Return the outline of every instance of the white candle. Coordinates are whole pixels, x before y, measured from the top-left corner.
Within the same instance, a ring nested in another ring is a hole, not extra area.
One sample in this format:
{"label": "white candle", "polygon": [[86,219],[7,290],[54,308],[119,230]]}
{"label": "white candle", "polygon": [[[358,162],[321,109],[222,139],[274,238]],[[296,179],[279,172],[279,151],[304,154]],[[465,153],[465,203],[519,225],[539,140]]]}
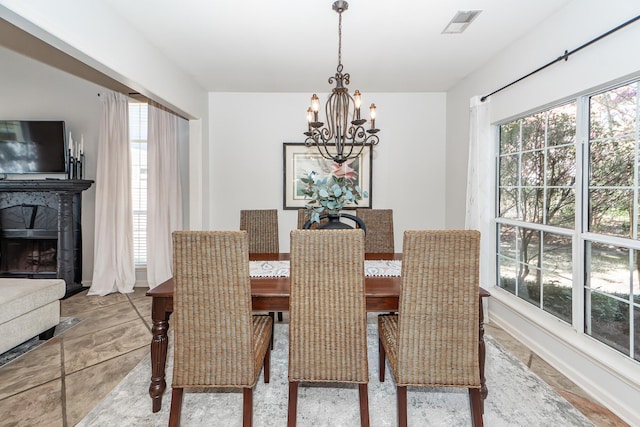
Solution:
{"label": "white candle", "polygon": [[74,157],[73,142],[72,135],[70,131],[69,134],[69,139],[68,143],[69,147],[68,147],[72,157],[73,155]]}
{"label": "white candle", "polygon": [[83,154],[84,138],[83,133],[82,135],[81,133],[81,138],[79,148],[79,152],[81,156]]}

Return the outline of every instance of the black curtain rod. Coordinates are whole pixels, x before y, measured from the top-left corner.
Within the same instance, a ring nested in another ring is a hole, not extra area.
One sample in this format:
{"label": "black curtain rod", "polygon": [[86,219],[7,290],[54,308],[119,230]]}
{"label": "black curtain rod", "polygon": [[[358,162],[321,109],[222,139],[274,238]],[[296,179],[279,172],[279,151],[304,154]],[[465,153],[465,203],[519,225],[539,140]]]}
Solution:
{"label": "black curtain rod", "polygon": [[[128,94],[129,96],[134,95],[140,95],[140,93],[136,92],[129,92]],[[96,95],[101,96],[101,94],[99,93]]]}
{"label": "black curtain rod", "polygon": [[480,98],[483,103],[489,97],[519,82],[544,69],[562,60],[567,61],[569,56],[598,41],[623,28],[640,19],[640,14],[622,24],[593,39],[586,43],[571,51],[565,50],[563,55],[531,72],[488,94]]}

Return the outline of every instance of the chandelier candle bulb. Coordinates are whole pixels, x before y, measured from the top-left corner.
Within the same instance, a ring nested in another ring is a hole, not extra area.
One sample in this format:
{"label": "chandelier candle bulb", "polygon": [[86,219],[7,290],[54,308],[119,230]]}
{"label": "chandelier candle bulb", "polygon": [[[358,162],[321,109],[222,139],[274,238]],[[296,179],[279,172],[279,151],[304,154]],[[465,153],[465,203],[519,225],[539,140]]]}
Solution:
{"label": "chandelier candle bulb", "polygon": [[305,135],[310,136],[311,134],[311,124],[313,120],[313,112],[310,106],[307,110],[307,114],[308,130],[309,131],[305,132]]}
{"label": "chandelier candle bulb", "polygon": [[375,104],[372,103],[370,107],[371,128],[371,130],[374,130],[375,128],[376,108]]}
{"label": "chandelier candle bulb", "polygon": [[313,94],[313,95],[311,99],[311,108],[313,112],[314,116],[314,122],[318,122],[319,103],[319,99],[316,94]]}
{"label": "chandelier candle bulb", "polygon": [[361,97],[361,93],[357,89],[354,93],[354,101],[356,113],[356,120],[360,120]]}

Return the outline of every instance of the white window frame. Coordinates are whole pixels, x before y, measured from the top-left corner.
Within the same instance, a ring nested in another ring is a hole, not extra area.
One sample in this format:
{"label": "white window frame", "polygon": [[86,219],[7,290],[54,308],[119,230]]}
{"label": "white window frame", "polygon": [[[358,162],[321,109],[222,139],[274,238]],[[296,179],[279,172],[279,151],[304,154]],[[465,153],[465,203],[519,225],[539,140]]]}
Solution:
{"label": "white window frame", "polygon": [[[576,101],[576,121],[575,148],[576,162],[575,191],[575,223],[573,229],[564,228],[537,223],[533,223],[499,217],[500,165],[500,132],[496,130],[495,161],[496,178],[495,187],[495,217],[494,215],[496,238],[495,254],[496,264],[496,282],[500,284],[499,228],[501,224],[572,236],[572,257],[574,261],[572,271],[572,317],[571,326],[578,333],[602,346],[619,351],[589,334],[585,325],[588,325],[585,300],[589,297],[586,269],[588,255],[585,250],[587,242],[593,242],[609,244],[640,251],[640,238],[627,238],[606,235],[587,231],[588,223],[588,200],[589,192],[587,171],[589,166],[588,148],[589,140],[589,103],[590,97],[636,81],[640,87],[640,78],[636,77],[634,79],[604,86],[571,99],[560,101],[550,106],[496,123],[496,129],[505,124],[549,110],[572,101]],[[503,290],[506,298],[518,300],[517,306],[524,302],[537,312],[544,313],[543,317],[559,319],[554,315],[528,303],[516,294]],[[618,352],[633,361],[638,355],[633,353],[634,343],[634,320],[629,314],[630,329],[629,353]],[[634,202],[637,207],[640,188],[638,176],[639,170],[635,167]],[[636,124],[636,161],[640,154],[639,144],[640,138],[640,126]],[[640,118],[640,94],[637,94],[637,113]],[[521,177],[518,176],[518,191],[521,191]],[[638,221],[638,215],[634,215],[633,222]],[[598,292],[592,288],[589,292]],[[605,294],[610,298],[614,295]],[[639,310],[636,304],[634,310]],[[634,232],[639,228],[634,227]],[[625,300],[631,304],[634,302]],[[636,329],[640,326],[635,324]]]}

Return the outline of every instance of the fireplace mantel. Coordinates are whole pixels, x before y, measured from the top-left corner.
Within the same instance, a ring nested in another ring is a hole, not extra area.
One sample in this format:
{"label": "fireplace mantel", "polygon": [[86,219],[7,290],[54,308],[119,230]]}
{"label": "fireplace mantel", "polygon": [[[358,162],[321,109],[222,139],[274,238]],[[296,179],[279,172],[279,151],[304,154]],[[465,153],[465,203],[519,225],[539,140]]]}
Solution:
{"label": "fireplace mantel", "polygon": [[[54,236],[57,240],[57,255],[55,276],[66,280],[66,297],[82,290],[82,249],[81,226],[81,193],[93,184],[93,180],[45,179],[32,180],[0,180],[0,209],[12,206],[47,206],[57,209],[57,234],[54,229]],[[3,230],[0,223],[0,234],[5,238],[38,238],[38,230],[26,230],[22,233],[18,230]],[[43,277],[18,272],[2,274],[6,277]]]}
{"label": "fireplace mantel", "polygon": [[0,192],[62,192],[79,193],[89,188],[93,182],[92,180],[80,180],[58,179],[42,179],[38,180],[0,180]]}

